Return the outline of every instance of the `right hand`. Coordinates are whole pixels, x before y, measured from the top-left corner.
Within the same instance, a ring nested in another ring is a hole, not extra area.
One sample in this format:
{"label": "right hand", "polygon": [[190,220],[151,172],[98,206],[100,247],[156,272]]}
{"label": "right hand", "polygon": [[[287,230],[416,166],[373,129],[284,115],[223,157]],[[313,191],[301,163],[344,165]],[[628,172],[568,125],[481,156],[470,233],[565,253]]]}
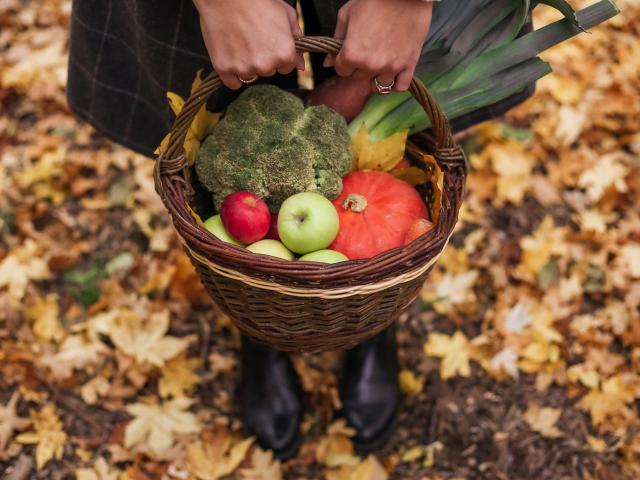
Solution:
{"label": "right hand", "polygon": [[233,90],[243,86],[239,78],[249,80],[257,76],[271,76],[276,73],[287,74],[295,69],[304,70],[304,61],[301,53],[295,50],[295,39],[303,35],[298,23],[296,10],[281,0],[195,0],[195,4],[200,14],[200,22],[203,38],[214,68],[225,85]]}

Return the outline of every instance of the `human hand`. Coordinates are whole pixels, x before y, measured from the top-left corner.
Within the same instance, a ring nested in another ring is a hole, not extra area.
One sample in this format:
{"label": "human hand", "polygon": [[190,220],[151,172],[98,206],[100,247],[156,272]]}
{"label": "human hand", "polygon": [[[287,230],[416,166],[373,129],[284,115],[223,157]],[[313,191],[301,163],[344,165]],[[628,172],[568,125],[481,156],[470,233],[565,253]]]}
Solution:
{"label": "human hand", "polygon": [[242,86],[241,78],[249,81],[258,76],[271,76],[278,72],[282,74],[290,73],[295,67],[304,71],[304,61],[301,53],[296,52],[294,39],[303,35],[297,20],[296,10],[281,0],[193,0],[200,14],[200,22],[203,38],[214,68],[226,86],[236,90]]}
{"label": "human hand", "polygon": [[[328,55],[324,63],[325,67],[334,66],[337,73],[342,76],[351,76],[358,80],[372,82],[375,77],[381,85],[390,85],[395,82],[393,89],[397,91],[403,91],[408,89],[431,23],[433,3],[419,0],[350,0],[338,11],[337,24],[334,36],[344,40],[342,49],[337,56]],[[372,91],[378,92],[376,86],[372,84]]]}

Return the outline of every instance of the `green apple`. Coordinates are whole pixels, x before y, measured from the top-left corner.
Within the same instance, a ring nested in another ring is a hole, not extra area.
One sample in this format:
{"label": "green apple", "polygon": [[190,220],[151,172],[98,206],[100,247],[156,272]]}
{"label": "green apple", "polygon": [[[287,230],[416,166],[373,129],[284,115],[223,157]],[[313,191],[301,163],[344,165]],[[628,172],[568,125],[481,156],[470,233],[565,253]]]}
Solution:
{"label": "green apple", "polygon": [[282,242],[288,248],[295,253],[304,254],[327,248],[337,236],[339,228],[339,219],[337,211],[331,202],[321,194],[314,192],[302,192],[287,198],[282,204],[278,216],[278,233]]}
{"label": "green apple", "polygon": [[234,238],[228,233],[224,227],[221,219],[221,215],[218,214],[207,219],[204,223],[206,229],[220,240],[231,244],[239,246],[244,246]]}
{"label": "green apple", "polygon": [[304,261],[309,261],[332,264],[349,260],[345,255],[337,251],[328,249],[324,249],[309,253],[299,258],[299,260]]}
{"label": "green apple", "polygon": [[254,253],[262,254],[280,258],[287,260],[292,260],[295,258],[292,252],[287,249],[281,242],[269,239],[263,239],[248,246],[246,249]]}

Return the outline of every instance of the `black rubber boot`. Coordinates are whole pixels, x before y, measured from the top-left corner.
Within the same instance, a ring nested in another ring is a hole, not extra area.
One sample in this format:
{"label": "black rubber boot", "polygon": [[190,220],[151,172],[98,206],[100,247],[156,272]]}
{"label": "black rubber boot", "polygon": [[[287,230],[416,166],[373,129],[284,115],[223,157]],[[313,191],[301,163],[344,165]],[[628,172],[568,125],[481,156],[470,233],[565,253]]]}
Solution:
{"label": "black rubber boot", "polygon": [[395,427],[401,396],[398,380],[398,370],[396,330],[394,325],[375,337],[359,345],[347,352],[343,378],[340,384],[340,393],[343,406],[343,414],[349,425],[355,429],[357,433],[353,440],[357,450],[364,453],[380,448],[390,437]]}
{"label": "black rubber boot", "polygon": [[272,450],[277,458],[284,460],[291,458],[297,453],[301,441],[300,424],[303,413],[300,382],[287,354],[256,343],[243,336],[242,343],[242,378],[240,388],[241,412],[243,425],[249,433],[256,436],[259,444],[264,449]]}

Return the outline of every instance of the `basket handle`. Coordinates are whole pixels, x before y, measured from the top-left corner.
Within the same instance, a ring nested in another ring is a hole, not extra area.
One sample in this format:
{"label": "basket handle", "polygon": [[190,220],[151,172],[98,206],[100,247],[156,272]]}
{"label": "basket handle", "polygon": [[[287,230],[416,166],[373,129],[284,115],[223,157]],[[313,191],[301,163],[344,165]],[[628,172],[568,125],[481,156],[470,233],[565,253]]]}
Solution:
{"label": "basket handle", "polygon": [[[169,143],[168,149],[159,156],[157,167],[158,173],[168,174],[177,173],[185,168],[185,161],[182,149],[189,128],[196,114],[212,93],[218,89],[222,83],[217,73],[214,71],[205,78],[197,89],[191,95],[174,121],[171,131],[177,135],[176,140]],[[448,121],[444,113],[438,105],[434,97],[430,94],[421,80],[414,76],[409,87],[409,91],[423,108],[431,121],[434,140],[438,150],[447,150],[455,147]],[[303,36],[295,40],[296,49],[301,52],[312,52],[336,54],[341,50],[342,40],[329,37],[317,36]]]}

